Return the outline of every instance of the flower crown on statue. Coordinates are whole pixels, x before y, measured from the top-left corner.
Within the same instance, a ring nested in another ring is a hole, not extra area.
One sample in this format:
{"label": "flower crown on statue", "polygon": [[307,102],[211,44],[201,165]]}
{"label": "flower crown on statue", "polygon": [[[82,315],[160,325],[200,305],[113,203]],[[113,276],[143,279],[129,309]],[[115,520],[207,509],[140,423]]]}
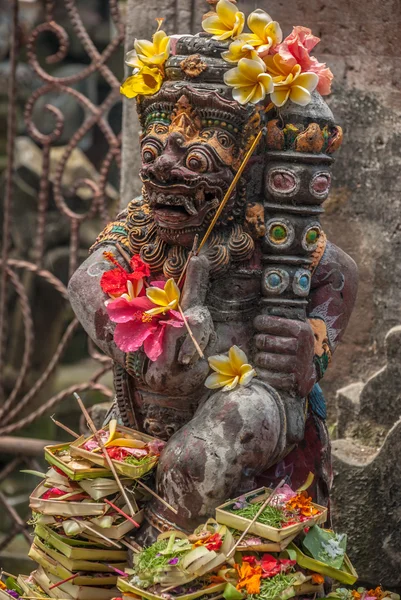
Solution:
{"label": "flower crown on statue", "polygon": [[[288,100],[305,107],[311,100],[311,94],[315,89],[322,95],[330,94],[333,75],[325,63],[321,63],[310,53],[320,40],[307,28],[300,26],[293,27],[292,33],[283,40],[282,31],[278,22],[274,21],[264,10],[258,9],[252,12],[246,20],[250,32],[244,32],[245,16],[231,0],[218,0],[216,7],[216,12],[207,14],[202,23],[203,30],[211,35],[214,40],[231,41],[226,51],[222,52],[222,58],[228,63],[237,65],[224,73],[224,83],[232,89],[233,98],[242,105],[260,103],[270,94],[270,100],[276,107],[283,107]],[[159,91],[165,77],[165,64],[170,54],[170,39],[161,28],[163,20],[158,18],[159,26],[151,42],[147,40],[135,40],[134,49],[126,55],[126,64],[133,69],[133,74],[121,85],[121,93],[130,99],[142,95],[152,95]]]}

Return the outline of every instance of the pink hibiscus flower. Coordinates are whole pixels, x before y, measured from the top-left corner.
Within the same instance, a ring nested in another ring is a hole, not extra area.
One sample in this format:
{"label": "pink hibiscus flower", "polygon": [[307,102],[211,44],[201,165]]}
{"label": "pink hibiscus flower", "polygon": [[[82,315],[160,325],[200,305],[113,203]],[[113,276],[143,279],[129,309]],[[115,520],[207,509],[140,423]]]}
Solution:
{"label": "pink hibiscus flower", "polygon": [[[163,350],[163,340],[167,326],[174,327],[182,327],[184,323],[180,313],[174,310],[170,310],[165,314],[150,315],[145,312],[154,309],[156,305],[146,296],[130,299],[122,297],[115,299],[107,304],[107,310],[110,320],[117,324],[114,334],[114,340],[117,346],[124,352],[133,352],[137,350],[143,345],[144,352],[151,361],[155,361],[161,354]],[[152,286],[164,289],[165,282],[152,282]]]}
{"label": "pink hibiscus flower", "polygon": [[282,59],[292,67],[299,63],[303,72],[313,72],[318,76],[319,80],[317,91],[322,95],[328,95],[331,91],[331,83],[333,79],[333,75],[330,69],[323,63],[319,63],[317,59],[309,54],[312,49],[319,43],[320,39],[312,34],[311,29],[300,26],[296,26],[290,35],[285,38],[282,43],[276,46],[275,52],[279,53]]}

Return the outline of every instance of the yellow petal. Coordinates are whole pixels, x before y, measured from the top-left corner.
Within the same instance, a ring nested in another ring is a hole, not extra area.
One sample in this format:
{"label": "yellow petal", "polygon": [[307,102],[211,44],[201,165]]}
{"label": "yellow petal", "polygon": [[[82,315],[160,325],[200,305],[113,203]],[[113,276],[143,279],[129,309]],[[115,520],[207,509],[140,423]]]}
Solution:
{"label": "yellow petal", "polygon": [[220,20],[227,28],[232,29],[234,26],[236,20],[237,12],[238,12],[236,7],[233,3],[228,0],[219,0],[216,6],[216,11],[217,15]]}
{"label": "yellow petal", "polygon": [[141,68],[143,65],[139,59],[137,53],[135,49],[133,49],[126,54],[125,58],[125,62],[127,66],[134,68]]}
{"label": "yellow petal", "polygon": [[306,89],[297,85],[291,87],[289,98],[295,103],[302,106],[306,106],[311,100],[311,96],[310,92]]}
{"label": "yellow petal", "polygon": [[278,107],[282,106],[286,103],[288,99],[290,94],[290,90],[287,88],[281,89],[276,87],[273,93],[271,93],[270,98],[274,105]]}
{"label": "yellow petal", "polygon": [[154,52],[154,47],[153,43],[147,40],[135,40],[134,45],[134,47],[138,55],[143,55],[146,57],[151,57]]}
{"label": "yellow petal", "polygon": [[233,97],[236,101],[242,105],[246,105],[248,102],[252,102],[254,96],[256,85],[252,85],[245,87],[238,87],[233,89]]}
{"label": "yellow petal", "polygon": [[264,63],[260,58],[250,59],[244,58],[239,61],[238,66],[239,71],[242,76],[246,79],[253,83],[257,81],[258,75],[265,72],[266,68]]}
{"label": "yellow petal", "polygon": [[239,381],[239,377],[237,376],[229,383],[228,383],[224,386],[222,391],[230,391],[234,389],[237,385]]}
{"label": "yellow petal", "polygon": [[264,74],[259,75],[258,79],[259,83],[263,86],[264,89],[266,94],[269,94],[274,91],[274,86],[272,76],[266,73],[262,73]]}
{"label": "yellow petal", "polygon": [[112,419],[109,424],[109,436],[107,442],[108,443],[115,437],[117,425],[117,421],[116,419]]}
{"label": "yellow petal", "polygon": [[241,366],[239,370],[239,375],[241,375],[241,376],[253,370],[253,368],[250,364],[246,363]]}
{"label": "yellow petal", "polygon": [[208,33],[216,35],[220,34],[222,32],[222,28],[223,26],[221,21],[217,15],[213,14],[202,21],[202,28]]}
{"label": "yellow petal", "polygon": [[145,311],[145,314],[153,316],[160,314],[163,314],[169,310],[169,308],[165,306],[157,308],[155,308]]}
{"label": "yellow petal", "polygon": [[282,42],[283,36],[281,28],[278,22],[274,21],[270,22],[265,29],[266,41],[269,37],[272,41],[273,45],[276,45]]}
{"label": "yellow petal", "polygon": [[243,77],[238,68],[234,68],[227,71],[224,75],[224,81],[228,86],[235,87],[249,87],[249,85],[253,86],[253,82],[251,82]]}
{"label": "yellow petal", "polygon": [[261,9],[257,9],[249,15],[247,22],[248,26],[251,31],[257,35],[260,40],[266,40],[265,34],[265,30],[267,25],[272,22],[271,18],[266,12]]}
{"label": "yellow petal", "polygon": [[143,65],[139,72],[126,79],[120,88],[120,93],[129,98],[133,98],[140,94],[149,95],[156,93],[161,87],[163,79],[161,72],[155,68],[153,69]]}
{"label": "yellow petal", "polygon": [[234,41],[230,45],[228,51],[222,53],[222,58],[228,62],[236,63],[242,58],[251,58],[249,47],[243,47],[248,45],[248,40],[251,36],[248,34],[242,34]]}
{"label": "yellow petal", "polygon": [[247,363],[247,357],[244,351],[240,349],[237,345],[233,345],[229,350],[229,358],[230,362],[235,370],[236,373],[239,373],[242,366]]}
{"label": "yellow petal", "polygon": [[229,378],[228,377],[218,373],[211,373],[213,374],[209,375],[205,381],[205,386],[210,389],[216,389],[228,385],[233,381],[233,377]]}
{"label": "yellow petal", "polygon": [[306,89],[310,92],[314,91],[319,81],[317,74],[310,72],[305,72],[307,73],[302,73],[298,76],[296,81],[296,85]]}
{"label": "yellow petal", "polygon": [[235,376],[237,373],[228,356],[222,355],[216,355],[208,358],[209,366],[215,371],[226,376]]}
{"label": "yellow petal", "polygon": [[258,82],[258,83],[255,87],[254,93],[251,100],[250,99],[251,103],[255,104],[265,99],[266,93],[265,89],[262,83]]}
{"label": "yellow petal", "polygon": [[174,279],[172,278],[166,282],[164,290],[168,299],[168,303],[174,302],[178,303],[180,298],[180,291]]}
{"label": "yellow petal", "polygon": [[244,13],[240,12],[236,12],[236,18],[235,25],[233,29],[232,36],[234,38],[238,37],[242,32],[245,24],[245,17]]}
{"label": "yellow petal", "polygon": [[168,42],[168,37],[164,31],[162,30],[158,30],[153,36],[153,45],[155,50],[156,48],[157,53],[159,53],[161,49],[161,45],[166,38]]}
{"label": "yellow petal", "polygon": [[248,371],[241,376],[239,380],[240,385],[244,385],[243,386],[249,385],[249,384],[255,376],[256,375],[256,371],[254,369],[250,369],[252,370]]}
{"label": "yellow petal", "polygon": [[159,306],[167,306],[169,302],[169,300],[165,290],[163,290],[157,287],[151,287],[147,288],[146,293],[147,297],[155,304]]}

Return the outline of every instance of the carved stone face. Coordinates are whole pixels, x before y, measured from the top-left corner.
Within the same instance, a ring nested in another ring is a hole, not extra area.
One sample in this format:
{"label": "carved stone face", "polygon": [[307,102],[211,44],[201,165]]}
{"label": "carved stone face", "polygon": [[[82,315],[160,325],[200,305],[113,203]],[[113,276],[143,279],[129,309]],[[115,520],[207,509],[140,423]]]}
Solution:
{"label": "carved stone face", "polygon": [[[241,153],[241,136],[238,124],[238,115],[219,109],[196,105],[196,98],[189,99],[186,94],[178,95],[178,100],[174,103],[155,103],[154,107],[149,106],[145,119],[143,136],[141,140],[143,195],[149,203],[160,239],[167,243],[176,244],[191,248],[196,233],[201,235],[205,232],[228,188],[238,167]],[[223,212],[221,219],[223,223],[228,221],[235,205],[236,196],[235,192]]]}

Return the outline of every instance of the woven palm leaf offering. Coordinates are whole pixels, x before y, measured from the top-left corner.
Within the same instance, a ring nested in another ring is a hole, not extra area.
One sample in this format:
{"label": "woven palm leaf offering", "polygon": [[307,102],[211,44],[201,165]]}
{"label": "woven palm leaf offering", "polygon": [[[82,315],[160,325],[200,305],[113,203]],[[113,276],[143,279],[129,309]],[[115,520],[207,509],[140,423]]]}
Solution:
{"label": "woven palm leaf offering", "polygon": [[85,460],[101,467],[107,468],[107,463],[98,440],[98,435],[103,443],[109,456],[112,460],[117,471],[124,476],[136,479],[143,476],[156,466],[160,454],[165,444],[164,442],[146,434],[118,425],[116,420],[112,420],[106,427],[88,438],[81,438],[70,445],[70,453],[72,457]]}
{"label": "woven palm leaf offering", "polygon": [[237,561],[223,593],[225,600],[240,600],[250,596],[252,599],[271,600],[279,599],[284,600],[298,596],[313,594],[323,594],[323,578],[308,570],[300,568],[293,559],[287,558],[282,554],[249,554],[236,555]]}
{"label": "woven palm leaf offering", "polygon": [[227,557],[234,546],[234,540],[228,528],[211,519],[206,524],[199,527],[192,535],[188,536],[179,531],[167,532],[160,535],[156,543],[134,556],[133,570],[127,571],[128,577],[118,579],[118,588],[125,593],[132,593],[151,600],[161,597],[165,598],[167,591],[170,597],[188,600],[208,595],[214,595],[222,592],[226,586],[226,581],[222,578],[217,576],[217,571],[227,562]]}
{"label": "woven palm leaf offering", "polygon": [[[273,551],[279,551],[285,548],[292,539],[305,527],[318,523],[325,523],[327,516],[327,508],[313,503],[304,486],[295,492],[287,484],[278,489],[274,491],[267,488],[260,488],[227,502],[216,509],[216,520],[221,523],[233,528],[238,531],[248,533],[259,537],[255,545],[263,546],[259,539],[266,539],[278,543],[277,547],[272,548]],[[241,540],[241,549],[249,545],[250,535]],[[270,502],[257,517],[263,503],[270,497]]]}
{"label": "woven palm leaf offering", "polygon": [[18,582],[18,578],[10,574],[6,574],[2,571],[0,574],[0,600],[18,600],[24,595],[24,591],[21,587]]}

